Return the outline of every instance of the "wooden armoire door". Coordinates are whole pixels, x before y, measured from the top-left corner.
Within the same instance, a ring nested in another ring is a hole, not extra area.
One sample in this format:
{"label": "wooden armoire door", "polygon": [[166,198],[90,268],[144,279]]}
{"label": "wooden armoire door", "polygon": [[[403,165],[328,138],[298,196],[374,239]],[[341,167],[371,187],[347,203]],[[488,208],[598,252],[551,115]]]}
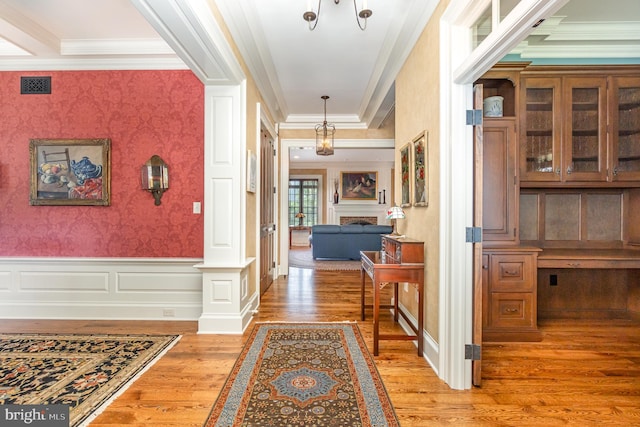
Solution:
{"label": "wooden armoire door", "polygon": [[272,139],[266,131],[261,130],[261,144],[260,163],[261,167],[260,186],[261,190],[260,195],[260,294],[262,295],[269,287],[273,281],[275,265],[274,249],[275,229],[274,176],[274,160],[275,152],[274,143]]}

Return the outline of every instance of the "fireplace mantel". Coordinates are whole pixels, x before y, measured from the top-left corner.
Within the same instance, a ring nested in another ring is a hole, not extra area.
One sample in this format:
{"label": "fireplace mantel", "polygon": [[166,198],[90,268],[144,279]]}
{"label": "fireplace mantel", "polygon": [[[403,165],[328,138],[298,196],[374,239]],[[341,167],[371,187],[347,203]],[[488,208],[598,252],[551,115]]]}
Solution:
{"label": "fireplace mantel", "polygon": [[377,224],[384,225],[388,225],[389,221],[386,218],[386,213],[389,206],[385,204],[371,203],[351,203],[335,204],[329,206],[328,213],[328,223],[333,224],[340,224],[340,217],[345,216],[357,216],[370,217],[374,216],[377,217]]}

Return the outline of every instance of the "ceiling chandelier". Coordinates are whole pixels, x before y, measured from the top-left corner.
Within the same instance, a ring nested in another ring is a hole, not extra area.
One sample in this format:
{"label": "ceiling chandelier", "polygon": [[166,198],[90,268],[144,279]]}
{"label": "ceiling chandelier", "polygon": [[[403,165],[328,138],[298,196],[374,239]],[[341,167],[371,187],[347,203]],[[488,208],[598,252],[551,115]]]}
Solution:
{"label": "ceiling chandelier", "polygon": [[[362,0],[362,7],[359,12],[356,4],[356,0],[353,0],[354,7],[356,18],[357,23],[359,28],[363,31],[366,30],[367,20],[372,14],[372,10],[368,9],[367,4],[367,0]],[[322,0],[318,0],[317,14],[311,7],[311,0],[308,0],[307,5],[307,11],[303,15],[303,19],[308,22],[310,32],[314,30],[318,24],[319,20],[320,9]],[[339,4],[340,0],[334,0],[334,4]],[[360,23],[363,19],[364,24]]]}
{"label": "ceiling chandelier", "polygon": [[324,122],[315,126],[316,136],[316,154],[325,156],[334,154],[334,144],[335,124],[327,124],[326,115],[326,102],[329,97],[330,96],[324,95],[321,97],[324,101]]}

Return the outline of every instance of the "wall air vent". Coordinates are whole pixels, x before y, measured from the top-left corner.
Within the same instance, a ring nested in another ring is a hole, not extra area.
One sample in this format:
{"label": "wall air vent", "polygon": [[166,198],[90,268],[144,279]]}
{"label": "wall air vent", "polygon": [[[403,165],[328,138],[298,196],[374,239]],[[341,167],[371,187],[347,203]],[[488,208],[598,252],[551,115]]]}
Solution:
{"label": "wall air vent", "polygon": [[21,79],[21,94],[51,94],[51,76],[24,77],[24,75]]}

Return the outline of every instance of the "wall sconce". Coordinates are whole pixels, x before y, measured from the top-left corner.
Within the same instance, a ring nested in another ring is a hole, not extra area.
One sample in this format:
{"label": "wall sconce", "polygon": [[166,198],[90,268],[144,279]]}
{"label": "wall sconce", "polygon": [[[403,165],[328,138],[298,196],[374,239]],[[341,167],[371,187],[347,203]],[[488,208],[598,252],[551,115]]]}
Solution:
{"label": "wall sconce", "polygon": [[161,199],[162,195],[169,187],[168,165],[157,155],[153,155],[142,167],[141,172],[141,181],[142,189],[151,192],[155,200],[155,205],[158,206],[161,204]]}

